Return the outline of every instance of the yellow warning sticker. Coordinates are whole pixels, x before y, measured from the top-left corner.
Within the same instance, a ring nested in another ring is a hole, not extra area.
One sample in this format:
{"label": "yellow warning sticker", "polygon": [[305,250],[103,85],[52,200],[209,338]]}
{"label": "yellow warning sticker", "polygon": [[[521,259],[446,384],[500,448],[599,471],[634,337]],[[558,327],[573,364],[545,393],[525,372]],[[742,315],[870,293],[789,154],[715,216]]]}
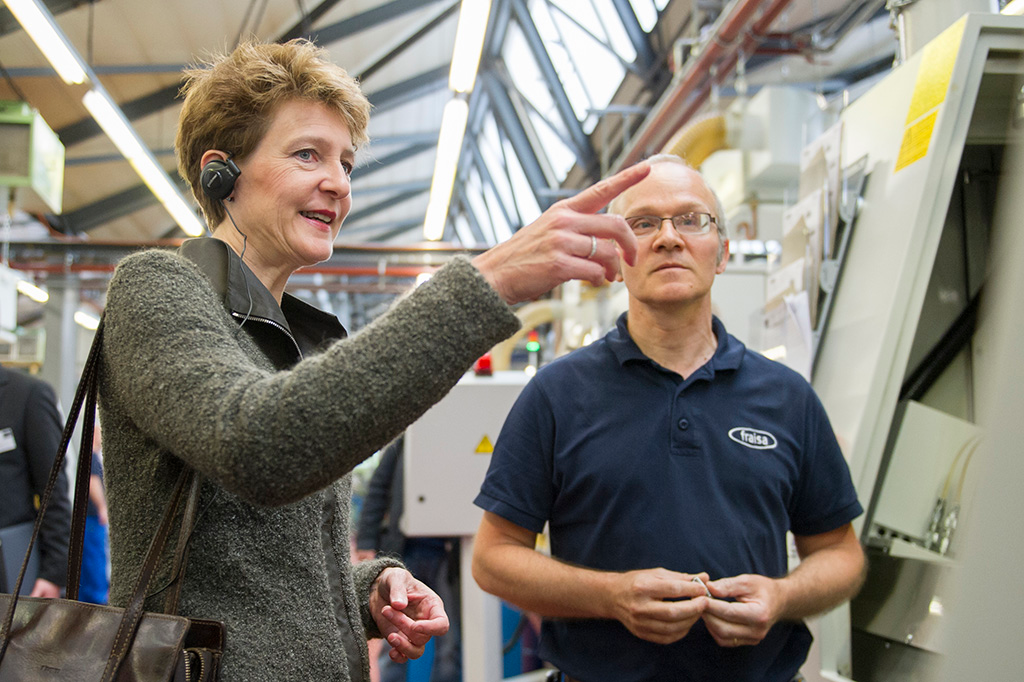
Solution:
{"label": "yellow warning sticker", "polygon": [[492,454],[494,450],[492,442],[485,434],[482,439],[475,449],[475,454]]}
{"label": "yellow warning sticker", "polygon": [[931,113],[923,119],[905,129],[898,158],[894,170],[896,172],[922,158],[927,154],[938,111]]}
{"label": "yellow warning sticker", "polygon": [[924,47],[920,64],[905,124],[905,129],[894,173],[927,156],[939,108],[946,98],[967,20],[966,14]]}
{"label": "yellow warning sticker", "polygon": [[945,99],[967,20],[966,15],[930,42],[922,50],[922,57],[905,125],[910,125],[940,105]]}

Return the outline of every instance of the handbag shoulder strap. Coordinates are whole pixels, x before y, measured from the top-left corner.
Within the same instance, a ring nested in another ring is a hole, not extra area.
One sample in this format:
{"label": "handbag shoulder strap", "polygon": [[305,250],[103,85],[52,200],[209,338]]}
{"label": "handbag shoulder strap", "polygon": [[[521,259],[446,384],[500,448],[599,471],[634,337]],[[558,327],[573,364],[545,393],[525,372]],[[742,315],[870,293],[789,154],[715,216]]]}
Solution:
{"label": "handbag shoulder strap", "polygon": [[128,652],[144,613],[144,604],[149,585],[155,573],[171,529],[177,508],[185,489],[195,478],[195,471],[188,467],[184,467],[180,474],[159,527],[151,542],[130,600],[124,611],[108,660],[106,668],[101,678],[102,682],[114,682],[121,665]]}
{"label": "handbag shoulder strap", "polygon": [[[53,493],[83,402],[87,410],[83,423],[79,467],[76,483],[71,536],[69,540],[68,599],[77,599],[81,565],[88,494],[88,483],[91,472],[91,447],[94,425],[104,322],[101,317],[62,435],[61,443],[53,463],[47,485],[42,496],[26,554],[0,628],[0,661],[5,654],[9,643],[12,623],[32,548],[38,536],[42,520]],[[187,544],[195,519],[200,479],[194,470],[186,466],[181,471],[159,527],[151,543],[129,604],[124,613],[107,666],[109,674],[105,673],[104,680],[113,679],[130,645],[142,616],[146,593],[162,554],[185,489],[190,489],[178,541],[174,569],[178,583],[167,602],[176,611],[182,571],[187,554]]]}
{"label": "handbag shoulder strap", "polygon": [[[95,411],[95,400],[102,335],[103,323],[102,318],[91,348],[63,430],[61,442],[55,457],[47,483],[41,498],[32,533],[18,577],[12,591],[12,595],[0,629],[0,659],[1,661],[9,643],[10,632],[16,607],[32,550],[39,533],[42,520],[48,506],[60,472],[63,467],[66,454],[83,402],[88,394],[92,396],[91,403]],[[80,512],[84,523],[86,504],[84,499],[80,502],[76,495],[73,518],[78,517]],[[87,435],[91,443],[92,433],[92,421],[90,417]],[[79,535],[77,547],[80,561],[82,537]],[[87,462],[87,470],[91,465],[91,455]],[[69,550],[74,548],[69,540]],[[77,579],[75,579],[75,590],[77,593]]]}
{"label": "handbag shoulder strap", "polygon": [[178,537],[172,575],[173,576],[163,608],[163,612],[167,614],[176,615],[178,611],[178,605],[183,582],[184,572],[187,561],[191,537],[197,518],[199,492],[201,485],[201,477],[193,471],[193,475],[188,485],[188,492]]}
{"label": "handbag shoulder strap", "polygon": [[[72,600],[78,599],[83,553],[85,527],[88,508],[89,480],[91,476],[92,452],[99,378],[99,363],[103,334],[103,322],[102,317],[91,346],[86,368],[77,390],[75,400],[79,401],[78,393],[85,390],[85,412],[83,416],[76,479],[73,500],[71,531],[68,548],[68,560],[65,597]],[[78,416],[79,402],[72,405],[72,413],[69,417],[69,423]],[[66,448],[62,442],[59,457],[63,461]],[[37,517],[42,517],[43,509],[42,504]],[[95,364],[91,369],[88,364],[90,360]]]}

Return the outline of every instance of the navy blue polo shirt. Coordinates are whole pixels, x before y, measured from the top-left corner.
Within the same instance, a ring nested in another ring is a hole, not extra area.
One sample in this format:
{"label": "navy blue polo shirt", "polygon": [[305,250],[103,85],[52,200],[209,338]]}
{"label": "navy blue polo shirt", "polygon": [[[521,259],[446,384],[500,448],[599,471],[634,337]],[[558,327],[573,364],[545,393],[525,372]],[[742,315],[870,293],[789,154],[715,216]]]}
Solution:
{"label": "navy blue polo shirt", "polygon": [[[613,330],[601,340],[544,366],[522,392],[504,424],[476,505],[538,534],[548,521],[552,555],[568,562],[611,572],[660,567],[688,573],[708,572],[712,580],[749,573],[779,578],[787,573],[786,531],[812,536],[841,527],[862,513],[848,470],[822,405],[807,382],[797,373],[748,349],[713,318],[718,345],[712,359],[686,379],[648,359],[630,338],[624,313]],[[757,647],[719,648],[700,620],[685,638],[671,645],[658,645],[635,637],[616,620],[544,620],[540,656],[583,682],[673,681],[790,682],[805,659],[812,639],[803,623],[778,623]]]}

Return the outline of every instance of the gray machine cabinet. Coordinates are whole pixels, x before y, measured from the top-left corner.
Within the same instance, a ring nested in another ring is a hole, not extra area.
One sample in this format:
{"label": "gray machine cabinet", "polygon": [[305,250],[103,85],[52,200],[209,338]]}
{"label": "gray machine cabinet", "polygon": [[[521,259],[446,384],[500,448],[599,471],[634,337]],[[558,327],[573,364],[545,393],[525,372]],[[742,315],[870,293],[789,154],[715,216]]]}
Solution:
{"label": "gray machine cabinet", "polygon": [[[862,501],[868,503],[880,476],[901,387],[908,365],[960,162],[966,145],[975,138],[989,145],[1003,138],[1009,119],[992,113],[1012,111],[1014,88],[995,93],[985,84],[1020,73],[1024,41],[1024,17],[981,14],[968,14],[849,106],[841,115],[844,127],[842,159],[868,158],[870,173],[855,233],[848,250],[826,337],[821,342],[813,385],[825,406],[849,463]],[[818,623],[822,679],[846,680],[850,674],[849,609],[842,608],[822,617]],[[922,88],[933,101],[921,107]],[[921,135],[922,125],[933,126],[928,136]]]}
{"label": "gray machine cabinet", "polygon": [[465,375],[448,395],[408,428],[405,437],[403,533],[412,536],[470,536],[476,532],[483,511],[473,505],[490,462],[490,453],[508,413],[530,376],[521,371],[500,371],[488,376]]}

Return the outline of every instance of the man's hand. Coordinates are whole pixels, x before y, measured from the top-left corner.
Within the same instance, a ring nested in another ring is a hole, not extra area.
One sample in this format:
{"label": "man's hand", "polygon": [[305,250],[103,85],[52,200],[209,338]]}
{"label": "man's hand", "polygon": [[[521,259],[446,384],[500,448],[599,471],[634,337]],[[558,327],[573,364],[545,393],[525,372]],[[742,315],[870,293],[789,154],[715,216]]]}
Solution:
{"label": "man's hand", "polygon": [[43,578],[37,578],[29,597],[56,598],[60,598],[60,587],[57,585]]}
{"label": "man's hand", "polygon": [[[632,571],[621,574],[620,583],[614,606],[615,617],[626,626],[628,630],[639,638],[660,644],[670,644],[686,636],[695,622],[701,617],[710,602],[700,584],[692,581],[693,575],[657,568]],[[697,576],[705,581],[709,580],[706,572]]]}
{"label": "man's hand", "polygon": [[619,194],[644,178],[649,172],[650,164],[642,163],[626,169],[570,198],[555,203],[534,222],[517,231],[512,238],[476,257],[473,263],[503,299],[510,304],[534,299],[569,279],[586,280],[597,286],[605,280],[613,281],[618,277],[620,253],[627,263],[633,264],[637,246],[635,237],[622,217],[597,213]]}
{"label": "man's hand", "polygon": [[[715,599],[708,600],[703,617],[708,630],[719,646],[728,647],[755,645],[761,642],[783,611],[780,592],[777,581],[758,575],[747,574],[706,583]],[[735,601],[722,601],[728,598]]]}
{"label": "man's hand", "polygon": [[390,657],[394,662],[403,663],[422,656],[426,643],[433,637],[445,634],[449,628],[449,621],[440,598],[424,584],[416,579],[405,569],[390,567],[380,573],[370,591],[369,604],[370,611],[379,629],[391,647]]}

